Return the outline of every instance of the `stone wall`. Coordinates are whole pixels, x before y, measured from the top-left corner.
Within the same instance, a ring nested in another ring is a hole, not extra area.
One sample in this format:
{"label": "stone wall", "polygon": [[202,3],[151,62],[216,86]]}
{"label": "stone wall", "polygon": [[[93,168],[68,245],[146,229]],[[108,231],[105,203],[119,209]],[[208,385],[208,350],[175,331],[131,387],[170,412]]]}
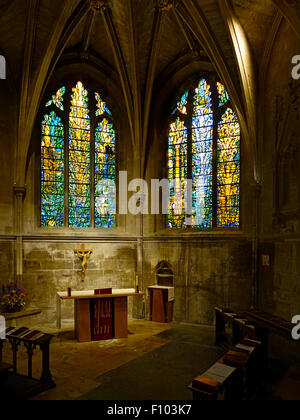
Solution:
{"label": "stone wall", "polygon": [[[214,305],[231,306],[235,310],[242,310],[251,307],[251,244],[243,239],[222,240],[218,239],[194,240],[165,241],[146,240],[143,245],[144,253],[142,290],[145,294],[144,298],[129,298],[129,318],[149,317],[149,304],[147,296],[147,287],[156,283],[155,269],[160,260],[167,260],[173,268],[175,277],[175,292],[174,321],[212,325],[214,321]],[[74,253],[74,249],[82,245],[75,242],[26,242],[24,246],[24,267],[23,286],[28,294],[27,303],[30,308],[42,308],[42,313],[36,321],[39,325],[44,324],[55,328],[56,314],[56,292],[66,291],[68,286],[75,290],[91,290],[108,287],[119,288],[133,288],[135,284],[137,246],[135,242],[119,242],[116,238],[116,243],[87,243],[94,251],[88,262],[85,283],[81,282],[81,267],[80,260]],[[62,316],[66,326],[73,321],[73,301],[62,303]]]}
{"label": "stone wall", "polygon": [[[88,246],[93,249],[93,253],[88,260],[85,283],[81,281],[81,262],[79,257],[74,254],[74,249],[81,248],[81,243],[43,242],[26,242],[24,248],[24,267],[23,286],[28,296],[27,303],[30,308],[42,308],[42,314],[38,322],[55,326],[56,316],[56,292],[61,291],[67,291],[68,286],[75,290],[93,290],[97,288],[133,288],[135,283],[135,267],[136,245],[131,243],[110,243],[102,244],[89,242]],[[62,309],[62,317],[66,320],[73,319],[73,301],[69,302],[63,302]],[[130,299],[129,315],[133,317],[133,299]]]}
{"label": "stone wall", "polygon": [[271,254],[271,268],[260,268],[261,300],[261,305],[264,310],[275,314],[290,321],[294,315],[300,314],[300,284],[299,280],[300,276],[300,243],[296,240],[289,241],[280,241],[262,246],[262,250]]}
{"label": "stone wall", "polygon": [[291,76],[292,66],[291,61],[293,56],[299,54],[299,42],[287,22],[283,22],[280,27],[277,39],[272,52],[266,82],[265,101],[264,141],[261,147],[262,153],[262,186],[260,220],[260,253],[267,253],[271,255],[271,267],[267,268],[260,265],[259,275],[260,295],[260,305],[262,309],[290,320],[295,315],[300,313],[300,203],[299,184],[300,174],[299,170],[300,148],[300,81],[293,80]]}
{"label": "stone wall", "polygon": [[0,242],[0,286],[5,285],[10,282],[13,281],[14,277],[14,257],[13,242]]}
{"label": "stone wall", "polygon": [[[220,240],[216,239],[206,240],[194,240],[188,241],[163,241],[159,243],[144,243],[144,250],[145,263],[144,268],[144,287],[155,284],[155,270],[157,263],[161,260],[166,260],[172,265],[175,276],[174,280],[175,291],[174,317],[175,321],[212,325],[214,321],[214,306],[231,306],[235,310],[245,310],[251,306],[251,243],[241,240]],[[148,315],[148,305],[145,311]]]}

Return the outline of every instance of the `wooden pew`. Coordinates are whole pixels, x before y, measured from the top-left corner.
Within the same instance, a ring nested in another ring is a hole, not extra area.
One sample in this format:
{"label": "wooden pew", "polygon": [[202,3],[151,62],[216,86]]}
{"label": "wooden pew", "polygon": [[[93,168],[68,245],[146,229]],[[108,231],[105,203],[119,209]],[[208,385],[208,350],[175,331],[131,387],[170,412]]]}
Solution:
{"label": "wooden pew", "polygon": [[238,314],[229,309],[224,309],[216,307],[215,309],[216,317],[216,328],[215,332],[216,336],[216,345],[218,345],[222,343],[227,340],[226,329],[226,325],[227,323],[231,324],[233,322],[234,316],[235,318]]}
{"label": "wooden pew", "polygon": [[285,320],[279,317],[262,311],[254,310],[246,311],[245,314],[247,318],[259,323],[269,330],[269,331],[284,337],[288,339],[288,340],[292,340],[292,330],[295,326],[290,322]]}
{"label": "wooden pew", "polygon": [[229,399],[229,393],[230,385],[234,380],[237,369],[227,366],[223,363],[221,359],[203,374],[193,379],[192,384],[187,388],[192,392],[193,396],[193,400],[210,400],[225,399],[225,400]]}
{"label": "wooden pew", "polygon": [[265,355],[265,360],[267,361],[268,348],[269,332],[268,328],[263,324],[250,318],[246,313],[235,313],[231,310],[219,308],[215,308],[216,316],[216,345],[223,343],[228,341],[228,337],[226,333],[226,324],[230,325],[232,329],[231,343],[233,346],[239,343],[244,338],[256,339],[261,342]]}
{"label": "wooden pew", "polygon": [[256,393],[260,388],[261,383],[262,363],[263,363],[261,349],[263,344],[256,340],[248,339],[244,339],[228,351],[222,358],[203,374],[193,379],[192,383],[188,388],[192,392],[194,400],[215,400],[222,399],[231,401],[240,400],[246,400]]}
{"label": "wooden pew", "polygon": [[[45,391],[56,386],[52,378],[50,367],[50,343],[53,336],[36,330],[30,330],[25,327],[8,327],[6,330],[6,340],[0,340],[0,362],[2,362],[3,354],[3,347],[4,341],[8,341],[10,343],[13,355],[13,364],[12,368],[14,376],[22,376],[17,374],[17,357],[19,346],[23,345],[26,349],[28,361],[28,373],[27,378],[31,380],[31,388],[27,390],[23,397],[28,396]],[[33,379],[32,372],[32,360],[34,352],[37,348],[40,348],[42,355],[42,373],[40,379],[38,380]]]}
{"label": "wooden pew", "polygon": [[239,344],[235,346],[236,350],[245,352],[249,356],[244,372],[244,386],[245,398],[248,399],[253,395],[256,395],[262,388],[262,384],[263,374],[265,370],[265,366],[262,349],[262,343],[256,340],[247,339],[243,339]]}

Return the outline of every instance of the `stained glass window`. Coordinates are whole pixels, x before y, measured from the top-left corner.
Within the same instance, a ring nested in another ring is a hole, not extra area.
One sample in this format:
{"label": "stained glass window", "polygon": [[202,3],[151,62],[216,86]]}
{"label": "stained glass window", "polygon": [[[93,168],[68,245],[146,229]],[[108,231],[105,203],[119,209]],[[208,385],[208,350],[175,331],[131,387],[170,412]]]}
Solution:
{"label": "stained glass window", "polygon": [[[232,108],[229,96],[223,84],[203,77],[196,86],[188,91],[178,100],[169,129],[169,143],[168,154],[169,180],[171,184],[170,213],[168,220],[169,228],[182,228],[188,225],[201,229],[224,228],[240,228],[240,127],[237,117]],[[187,197],[190,193],[191,197],[192,209],[187,206]],[[191,192],[187,186],[187,179],[192,180]],[[180,200],[180,206],[177,205]]]}
{"label": "stained glass window", "polygon": [[115,165],[116,161],[115,154],[115,133],[113,125],[105,117],[97,126],[95,134],[96,139],[95,142],[95,223],[96,227],[101,227],[106,228],[115,226],[116,199],[115,182],[116,170]]}
{"label": "stained glass window", "polygon": [[229,101],[229,96],[223,84],[219,82],[217,84],[217,88],[219,96],[219,106],[224,105]]}
{"label": "stained glass window", "polygon": [[235,228],[239,227],[239,203],[240,163],[240,127],[236,116],[232,109],[228,108],[218,124],[218,205],[217,222],[219,227],[230,227]]}
{"label": "stained glass window", "polygon": [[41,160],[41,226],[63,226],[64,222],[64,136],[64,128],[60,116],[59,118],[53,110],[49,115],[45,115],[42,124]]}
{"label": "stained glass window", "polygon": [[[109,228],[115,226],[115,165],[116,159],[115,155],[116,137],[111,113],[99,93],[88,89],[80,80],[76,85],[60,88],[46,104],[47,113],[42,122],[41,163],[41,225],[45,227],[58,227],[67,226],[77,228],[85,228],[92,227]],[[70,108],[66,109],[67,98]]]}
{"label": "stained glass window", "polygon": [[187,113],[187,103],[189,92],[190,91],[186,91],[182,96],[180,100],[177,102],[177,106],[173,112],[174,115],[177,111],[177,110],[181,113],[186,115]]}
{"label": "stained glass window", "polygon": [[99,94],[100,93],[95,92],[95,97],[97,104],[96,116],[100,116],[106,113],[111,116],[111,112],[109,110],[106,104],[101,98]]}
{"label": "stained glass window", "polygon": [[67,88],[63,87],[57,91],[56,95],[53,95],[51,100],[47,102],[46,107],[48,107],[52,105],[52,104],[56,105],[56,107],[63,111],[64,109],[63,102],[64,96],[66,89]]}
{"label": "stained glass window", "polygon": [[175,122],[171,124],[169,135],[169,179],[173,181],[173,185],[171,185],[171,198],[170,202],[171,208],[169,219],[169,227],[174,228],[180,228],[184,220],[184,216],[182,212],[184,208],[184,182],[187,178],[187,129],[183,121],[177,118]]}
{"label": "stained glass window", "polygon": [[212,168],[213,134],[213,119],[212,96],[210,87],[206,80],[202,79],[195,91],[193,101],[192,128],[192,169],[193,191],[193,207],[195,208],[194,225],[200,228],[208,228],[212,227]]}
{"label": "stained glass window", "polygon": [[69,121],[69,222],[70,226],[79,227],[90,227],[90,172],[91,168],[90,163],[90,142],[91,126],[89,112],[88,93],[80,81],[72,90],[71,101],[71,107]]}

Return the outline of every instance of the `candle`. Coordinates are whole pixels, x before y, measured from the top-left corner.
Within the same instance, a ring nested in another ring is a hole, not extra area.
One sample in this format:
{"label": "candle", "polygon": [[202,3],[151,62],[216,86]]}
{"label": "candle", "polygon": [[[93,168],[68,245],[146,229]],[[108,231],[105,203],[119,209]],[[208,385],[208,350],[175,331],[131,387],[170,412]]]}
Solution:
{"label": "candle", "polygon": [[136,293],[139,293],[139,287],[138,282],[139,278],[137,274],[136,277],[136,289],[135,287]]}

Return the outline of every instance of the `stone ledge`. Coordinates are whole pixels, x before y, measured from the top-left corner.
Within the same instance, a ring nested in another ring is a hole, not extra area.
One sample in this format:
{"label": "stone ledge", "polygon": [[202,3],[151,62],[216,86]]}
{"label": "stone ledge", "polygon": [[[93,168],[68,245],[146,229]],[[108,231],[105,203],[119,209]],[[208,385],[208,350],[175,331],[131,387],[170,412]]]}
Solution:
{"label": "stone ledge", "polygon": [[29,317],[36,315],[38,315],[43,311],[40,309],[36,309],[32,310],[24,310],[19,312],[11,313],[1,313],[0,315],[2,316],[8,321],[24,318]]}

